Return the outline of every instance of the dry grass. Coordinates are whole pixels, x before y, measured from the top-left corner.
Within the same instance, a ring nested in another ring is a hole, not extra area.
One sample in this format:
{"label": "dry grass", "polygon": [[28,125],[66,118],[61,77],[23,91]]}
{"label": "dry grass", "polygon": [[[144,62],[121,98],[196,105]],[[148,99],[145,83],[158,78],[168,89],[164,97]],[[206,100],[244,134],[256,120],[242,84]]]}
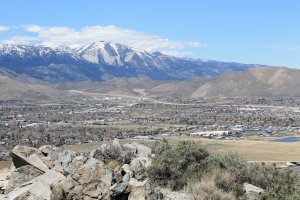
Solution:
{"label": "dry grass", "polygon": [[244,140],[214,140],[202,138],[195,138],[187,137],[181,136],[183,137],[170,137],[169,140],[171,144],[175,144],[180,140],[190,140],[194,142],[204,146],[210,150],[220,153],[235,152],[239,154],[244,158],[249,161],[299,161],[300,149],[300,142],[287,143],[283,142],[254,141]]}
{"label": "dry grass", "polygon": [[11,164],[11,160],[10,159],[5,161],[0,161],[0,170],[6,169],[10,169]]}
{"label": "dry grass", "polygon": [[[171,145],[175,145],[181,140],[189,140],[194,142],[197,144],[202,145],[211,151],[223,154],[229,152],[235,152],[239,154],[244,158],[249,161],[284,161],[282,162],[291,161],[299,161],[300,149],[300,142],[287,143],[283,142],[254,141],[244,140],[216,140],[201,138],[194,138],[186,136],[179,136],[177,137],[168,137],[166,138]],[[102,142],[77,145],[71,145],[62,148],[81,152],[88,152],[92,150],[97,149],[101,144],[106,143],[111,143],[111,141],[106,141]],[[141,140],[129,139],[120,140],[121,143],[124,143],[136,141],[140,143],[150,147],[154,144],[154,140]]]}
{"label": "dry grass", "polygon": [[234,200],[235,198],[232,192],[226,192],[219,187],[218,184],[225,185],[227,184],[232,186],[233,182],[234,184],[234,179],[229,176],[231,175],[227,173],[229,172],[224,172],[216,171],[216,173],[212,173],[213,175],[206,176],[204,177],[199,181],[193,182],[189,182],[185,188],[186,191],[192,195],[192,199],[195,200]]}

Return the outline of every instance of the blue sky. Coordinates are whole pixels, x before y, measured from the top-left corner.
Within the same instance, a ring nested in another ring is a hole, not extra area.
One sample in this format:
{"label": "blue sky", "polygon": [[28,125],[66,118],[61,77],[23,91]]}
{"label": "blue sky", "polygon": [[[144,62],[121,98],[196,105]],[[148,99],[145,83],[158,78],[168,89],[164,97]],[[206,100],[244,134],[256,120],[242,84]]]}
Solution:
{"label": "blue sky", "polygon": [[105,40],[122,43],[138,49],[153,51],[161,51],[172,55],[211,59],[225,61],[266,64],[277,66],[300,67],[300,1],[296,0],[203,0],[187,0],[183,1],[159,0],[143,1],[139,0],[114,1],[102,0],[50,0],[46,1],[36,0],[5,0],[1,2],[0,23],[0,42],[5,43],[53,43],[59,45],[77,46],[94,41]]}

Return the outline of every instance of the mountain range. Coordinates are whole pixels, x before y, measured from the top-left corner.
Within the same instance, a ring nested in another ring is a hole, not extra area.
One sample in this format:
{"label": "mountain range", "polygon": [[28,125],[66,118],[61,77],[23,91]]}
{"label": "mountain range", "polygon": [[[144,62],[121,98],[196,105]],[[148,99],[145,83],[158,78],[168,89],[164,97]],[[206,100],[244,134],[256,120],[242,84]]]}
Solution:
{"label": "mountain range", "polygon": [[194,77],[212,77],[217,76],[225,72],[234,71],[243,71],[260,65],[216,61],[200,59],[184,58],[174,57],[157,52],[151,53],[134,49],[124,45],[113,43],[100,41],[91,44],[76,48],[63,47],[50,45],[22,45],[0,44],[0,67],[6,68],[17,72],[26,74],[34,78],[54,83],[65,82],[98,81],[97,82],[110,80],[114,78],[146,78],[154,80],[185,80]]}
{"label": "mountain range", "polygon": [[281,67],[269,67],[261,65],[242,64],[199,59],[181,58],[165,55],[158,52],[152,53],[136,50],[123,45],[106,42],[97,42],[92,44],[77,48],[60,47],[47,45],[0,45],[0,99],[30,99],[39,100],[62,99],[86,96],[108,95],[123,96],[148,97],[168,96],[190,98],[213,97],[248,97],[300,96],[300,70]]}

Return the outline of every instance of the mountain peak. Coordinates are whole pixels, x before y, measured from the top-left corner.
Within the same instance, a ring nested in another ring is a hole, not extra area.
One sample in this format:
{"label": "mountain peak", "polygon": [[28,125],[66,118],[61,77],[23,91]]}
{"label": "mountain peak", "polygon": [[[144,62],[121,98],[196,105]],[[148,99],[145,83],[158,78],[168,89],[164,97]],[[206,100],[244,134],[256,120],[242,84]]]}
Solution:
{"label": "mountain peak", "polygon": [[105,80],[113,78],[128,77],[141,77],[159,80],[171,80],[186,79],[198,76],[204,76],[208,77],[215,76],[227,71],[242,71],[255,65],[250,65],[235,63],[228,63],[197,59],[181,58],[166,55],[159,52],[150,53],[145,51],[141,51],[127,46],[116,43],[102,41],[98,41],[91,44],[76,48],[63,47],[51,44],[43,44],[34,46],[30,45],[22,45],[4,44],[0,45],[0,66],[6,67],[41,79],[55,82],[60,81]]}

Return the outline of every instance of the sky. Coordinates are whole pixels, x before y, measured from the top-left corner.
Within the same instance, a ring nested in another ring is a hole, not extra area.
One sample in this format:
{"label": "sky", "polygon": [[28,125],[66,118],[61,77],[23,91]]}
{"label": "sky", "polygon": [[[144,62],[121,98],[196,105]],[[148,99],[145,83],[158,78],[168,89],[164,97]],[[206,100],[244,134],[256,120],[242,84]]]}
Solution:
{"label": "sky", "polygon": [[41,44],[62,45],[75,47],[98,41],[107,41],[119,43],[138,49],[152,52],[159,51],[170,55],[235,62],[261,64],[300,68],[300,1],[296,0],[186,0],[153,0],[149,1],[133,0],[28,0],[2,0],[0,10],[0,43],[29,44]]}

